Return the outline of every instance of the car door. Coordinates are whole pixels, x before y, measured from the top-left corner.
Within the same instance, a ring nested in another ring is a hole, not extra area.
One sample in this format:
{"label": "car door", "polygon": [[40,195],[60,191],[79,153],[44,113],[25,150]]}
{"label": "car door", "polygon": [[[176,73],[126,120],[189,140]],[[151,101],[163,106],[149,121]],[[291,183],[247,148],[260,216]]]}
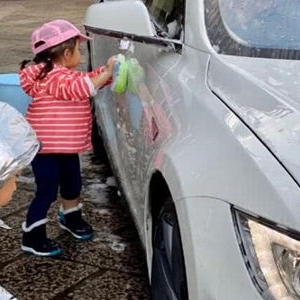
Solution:
{"label": "car door", "polygon": [[[151,27],[155,33],[153,39],[138,33],[140,29],[134,28],[139,40],[121,38],[119,33],[115,38],[113,33],[99,32],[98,28],[94,30],[93,23],[87,26],[89,34],[93,37],[90,46],[92,55],[90,64],[93,68],[99,65],[103,65],[109,56],[120,53],[125,56],[128,67],[128,80],[126,92],[118,94],[107,88],[99,92],[94,101],[96,117],[102,123],[112,156],[122,185],[132,208],[138,218],[138,223],[142,224],[145,191],[146,177],[150,161],[153,157],[174,134],[177,125],[175,113],[170,114],[170,108],[178,99],[182,98],[175,82],[182,67],[182,56],[180,52],[183,38],[183,26],[184,4],[183,0],[167,0],[161,1],[153,0],[145,3],[152,18]],[[98,14],[89,16],[88,20],[99,18]],[[160,160],[158,155],[155,163],[159,164]],[[154,37],[165,37],[159,40]]]}
{"label": "car door", "polygon": [[[153,156],[174,134],[176,127],[175,116],[169,117],[170,107],[179,95],[176,90],[172,90],[169,79],[174,80],[174,87],[176,78],[180,68],[181,54],[168,47],[155,45],[146,42],[122,41],[126,48],[124,51],[128,65],[128,87],[125,93],[117,97],[118,123],[119,128],[118,133],[119,146],[121,150],[122,157],[130,182],[135,201],[135,209],[139,210],[143,210],[145,190],[147,179],[147,174],[149,163]],[[184,5],[183,1],[177,0],[152,0],[146,1],[146,5],[151,15],[157,34],[173,39],[177,39],[179,44],[182,36],[183,9]]]}

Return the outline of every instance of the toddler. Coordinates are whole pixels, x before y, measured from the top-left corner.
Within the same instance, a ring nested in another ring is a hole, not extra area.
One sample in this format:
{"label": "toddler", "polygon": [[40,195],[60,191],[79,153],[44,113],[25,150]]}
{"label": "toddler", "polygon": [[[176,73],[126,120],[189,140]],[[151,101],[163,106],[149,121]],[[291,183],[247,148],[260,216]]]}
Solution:
{"label": "toddler", "polygon": [[62,199],[62,203],[59,214],[59,226],[81,241],[91,239],[93,235],[93,229],[82,217],[81,211],[82,205],[79,201],[82,183],[81,178],[79,154],[92,148],[91,139],[92,116],[89,97],[96,94],[97,89],[110,83],[112,75],[115,57],[109,58],[106,65],[87,73],[75,70],[80,62],[80,43],[90,38],[83,34],[72,24],[64,20],[55,20],[42,25],[33,32],[31,38],[31,48],[34,55],[33,64],[26,66],[30,61],[26,60],[21,63],[20,74],[20,83],[22,88],[32,99],[26,114],[26,118],[31,125],[42,144],[42,148],[31,163],[36,183],[36,194],[29,207],[26,219],[22,226],[23,234],[21,247],[23,251],[42,256],[54,256],[60,254],[62,250],[60,244],[48,238],[46,233],[47,213],[52,202],[56,201],[58,190]]}

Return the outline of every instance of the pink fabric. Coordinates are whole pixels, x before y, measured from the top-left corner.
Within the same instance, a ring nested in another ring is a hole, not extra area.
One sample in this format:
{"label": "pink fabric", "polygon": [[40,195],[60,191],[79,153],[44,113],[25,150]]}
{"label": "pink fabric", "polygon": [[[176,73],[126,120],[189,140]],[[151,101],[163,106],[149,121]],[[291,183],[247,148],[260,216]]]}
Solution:
{"label": "pink fabric", "polygon": [[31,36],[31,48],[34,54],[37,54],[47,49],[66,41],[71,38],[78,36],[81,42],[90,39],[89,37],[81,33],[74,25],[67,21],[63,20],[55,20],[44,24],[33,32]]}
{"label": "pink fabric", "polygon": [[40,80],[35,80],[44,64],[30,66],[20,71],[20,83],[22,88],[28,95],[32,97],[32,101],[29,105],[26,115],[26,118],[36,133],[38,140],[42,142],[42,148],[40,153],[78,153],[83,152],[92,148],[91,141],[91,137],[92,117],[89,97],[92,92],[88,83],[89,78],[101,73],[103,69],[103,66],[89,73],[82,72],[68,69],[59,65],[55,65],[53,70],[48,73],[46,77]]}

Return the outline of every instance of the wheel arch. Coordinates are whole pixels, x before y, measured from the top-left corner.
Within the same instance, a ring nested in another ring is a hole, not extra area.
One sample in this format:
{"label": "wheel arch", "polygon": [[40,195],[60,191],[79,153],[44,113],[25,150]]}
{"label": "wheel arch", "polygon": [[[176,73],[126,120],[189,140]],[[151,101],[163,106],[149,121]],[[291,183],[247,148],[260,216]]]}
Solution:
{"label": "wheel arch", "polygon": [[[180,284],[176,285],[175,289],[169,289],[173,292],[167,295],[173,295],[175,298],[175,294],[181,298],[177,299],[188,299],[188,295],[186,269],[185,259],[183,251],[181,233],[175,203],[173,200],[171,192],[166,179],[160,171],[155,171],[152,176],[149,185],[149,211],[151,215],[151,234],[149,238],[151,241],[151,247],[153,251],[148,259],[149,259],[148,263],[151,268],[148,268],[149,272],[150,283],[155,286],[151,292],[151,298],[154,290],[156,294],[162,295],[157,290],[157,280],[155,280],[156,276],[153,277],[154,279],[154,283],[152,282],[152,275],[165,274],[165,272],[160,273],[159,271],[153,274],[154,268],[160,260],[157,260],[157,252],[160,247],[157,247],[157,233],[159,237],[162,229],[161,225],[162,219],[166,214],[166,207],[169,207],[170,211],[172,212],[173,220],[176,220],[174,225],[178,229],[174,229],[177,239],[177,248],[173,249],[180,249],[180,252],[172,251],[168,253],[178,253],[181,264],[175,266],[181,266],[176,273],[182,276],[175,276],[179,281]],[[167,237],[168,244],[169,244],[169,240]],[[166,265],[164,264],[159,264],[160,265]]]}
{"label": "wheel arch", "polygon": [[151,236],[153,240],[153,230],[155,227],[158,216],[163,205],[167,200],[171,200],[172,198],[171,192],[166,180],[161,172],[157,170],[153,174],[150,181],[149,188],[148,210],[152,221],[151,226],[152,226],[151,231]]}

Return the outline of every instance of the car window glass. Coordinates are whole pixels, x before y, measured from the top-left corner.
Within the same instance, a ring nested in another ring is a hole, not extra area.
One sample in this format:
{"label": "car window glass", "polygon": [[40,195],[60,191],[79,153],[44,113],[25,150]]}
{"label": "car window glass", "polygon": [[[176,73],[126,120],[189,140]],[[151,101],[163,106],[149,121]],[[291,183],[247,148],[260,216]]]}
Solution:
{"label": "car window glass", "polygon": [[145,3],[147,7],[158,30],[158,34],[171,38],[176,39],[180,39],[181,35],[183,23],[184,11],[184,0],[146,0]]}
{"label": "car window glass", "polygon": [[269,48],[300,49],[300,37],[299,33],[300,27],[300,0],[247,0],[219,0],[220,9],[220,13],[224,24],[229,33],[232,37],[249,46]]}
{"label": "car window glass", "polygon": [[212,46],[217,53],[224,54],[253,57],[263,57],[281,59],[287,59],[300,60],[300,36],[298,33],[300,29],[300,0],[246,0],[204,0],[205,8],[205,22],[207,34]]}

